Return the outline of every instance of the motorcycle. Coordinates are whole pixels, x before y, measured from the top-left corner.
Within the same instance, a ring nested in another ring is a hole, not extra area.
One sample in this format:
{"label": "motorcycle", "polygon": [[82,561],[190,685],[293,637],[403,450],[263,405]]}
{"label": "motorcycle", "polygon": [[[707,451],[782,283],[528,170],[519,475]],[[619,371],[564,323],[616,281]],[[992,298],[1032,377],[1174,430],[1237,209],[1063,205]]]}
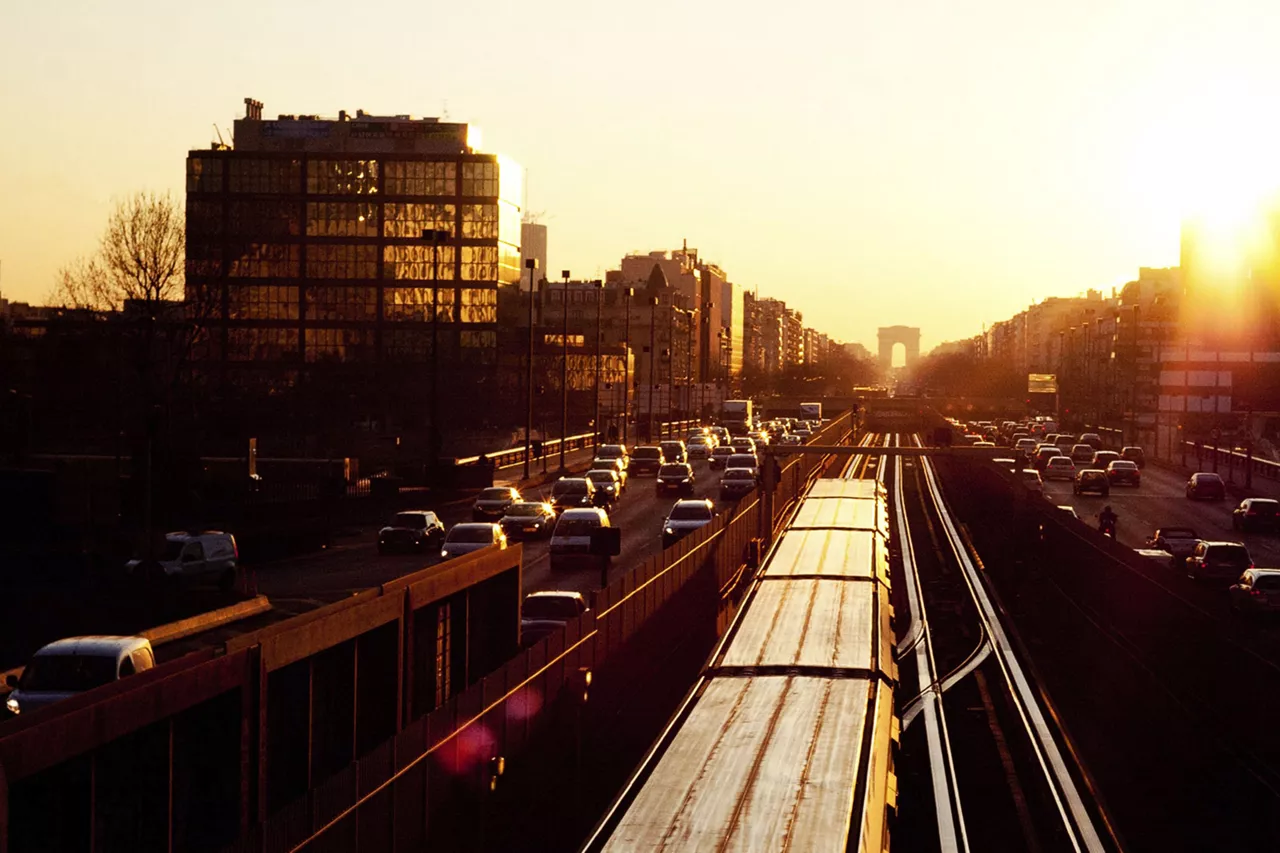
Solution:
{"label": "motorcycle", "polygon": [[1099,526],[1099,530],[1104,536],[1108,536],[1114,540],[1116,539],[1116,518],[1107,518],[1105,519],[1100,519]]}

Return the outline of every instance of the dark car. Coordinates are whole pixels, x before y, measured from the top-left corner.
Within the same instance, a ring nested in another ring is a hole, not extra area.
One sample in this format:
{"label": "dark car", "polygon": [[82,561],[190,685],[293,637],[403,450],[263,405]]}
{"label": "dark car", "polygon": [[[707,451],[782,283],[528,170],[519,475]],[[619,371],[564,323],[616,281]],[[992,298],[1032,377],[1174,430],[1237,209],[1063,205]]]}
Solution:
{"label": "dark car", "polygon": [[620,495],[621,487],[619,476],[615,469],[591,469],[585,475],[595,486],[598,492],[603,493],[602,505],[614,503]]}
{"label": "dark car", "polygon": [[1119,452],[1108,450],[1097,450],[1093,455],[1091,461],[1088,462],[1088,467],[1106,470],[1111,462],[1121,459]]}
{"label": "dark car", "polygon": [[1101,436],[1097,433],[1082,433],[1079,438],[1079,442],[1090,445],[1095,450],[1101,449],[1102,444]]}
{"label": "dark car", "polygon": [[1147,547],[1167,552],[1172,555],[1175,561],[1180,561],[1189,556],[1200,541],[1194,528],[1177,526],[1166,526],[1157,529],[1151,537],[1146,542]]}
{"label": "dark car", "polygon": [[737,500],[749,493],[756,487],[756,477],[754,469],[744,468],[731,468],[726,470],[721,479],[719,492],[721,500]]}
{"label": "dark car", "polygon": [[649,474],[656,474],[661,467],[666,461],[660,447],[654,446],[639,446],[634,449],[631,455],[629,465],[629,473],[634,476]]}
{"label": "dark car", "polygon": [[711,523],[714,518],[714,507],[711,500],[681,500],[676,502],[663,523],[662,543],[665,548],[692,532]]}
{"label": "dark car", "polygon": [[665,460],[670,463],[684,463],[689,461],[685,442],[678,440],[669,440],[660,442],[660,449]]}
{"label": "dark car", "polygon": [[1141,473],[1135,462],[1127,460],[1114,460],[1107,466],[1106,471],[1108,478],[1113,486],[1124,485],[1141,486]]}
{"label": "dark car", "polygon": [[597,491],[593,483],[584,477],[563,477],[553,485],[551,504],[557,513],[574,508],[587,508],[599,506],[601,498],[597,496]]}
{"label": "dark car", "polygon": [[429,549],[434,549],[444,539],[444,525],[433,511],[412,510],[396,513],[385,527],[379,530],[377,546],[380,555],[400,551],[424,552]]}
{"label": "dark car", "polygon": [[725,444],[716,447],[712,450],[709,459],[709,467],[713,470],[718,470],[724,468],[726,461],[735,451],[729,445]]}
{"label": "dark car", "polygon": [[1233,581],[1240,577],[1245,571],[1253,567],[1253,562],[1246,547],[1242,543],[1211,541],[1200,541],[1185,562],[1188,575],[1195,579],[1227,580]]}
{"label": "dark car", "polygon": [[473,505],[472,514],[474,521],[493,521],[499,519],[503,516],[510,505],[521,500],[521,495],[517,489],[509,487],[490,487],[482,490]]}
{"label": "dark car", "polygon": [[1135,462],[1139,468],[1145,467],[1145,455],[1143,449],[1138,446],[1127,446],[1122,448],[1121,453],[1121,458],[1126,460]]}
{"label": "dark car", "polygon": [[549,502],[516,502],[508,507],[506,513],[499,523],[507,538],[511,540],[549,537],[555,525],[557,518],[555,510]]}
{"label": "dark car", "polygon": [[694,472],[691,465],[687,463],[665,463],[659,470],[656,481],[656,490],[659,495],[670,492],[692,495],[694,490]]}
{"label": "dark car", "polygon": [[1249,498],[1242,501],[1232,514],[1232,525],[1235,530],[1247,532],[1258,530],[1276,531],[1280,526],[1280,501],[1264,498]]}
{"label": "dark car", "polygon": [[1105,471],[1094,469],[1083,469],[1077,473],[1073,485],[1073,493],[1077,495],[1088,493],[1095,493],[1105,497],[1109,495],[1110,489],[1110,481]]}
{"label": "dark car", "polygon": [[1056,446],[1041,446],[1036,452],[1032,462],[1032,467],[1043,473],[1047,466],[1048,460],[1062,454]]}
{"label": "dark car", "polygon": [[1202,499],[1222,500],[1226,498],[1225,484],[1217,473],[1198,472],[1192,474],[1186,485],[1186,497],[1193,500]]}
{"label": "dark car", "polygon": [[581,594],[575,591],[548,590],[531,593],[525,597],[521,611],[521,645],[527,648],[549,634],[561,628],[569,621],[577,618],[589,610],[585,600]]}

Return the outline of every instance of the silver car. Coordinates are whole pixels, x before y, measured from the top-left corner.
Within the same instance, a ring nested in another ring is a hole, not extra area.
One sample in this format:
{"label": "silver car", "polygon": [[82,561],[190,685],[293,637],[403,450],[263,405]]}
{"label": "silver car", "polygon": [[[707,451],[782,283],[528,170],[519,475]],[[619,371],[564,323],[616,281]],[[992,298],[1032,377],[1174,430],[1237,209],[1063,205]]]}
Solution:
{"label": "silver car", "polygon": [[499,524],[491,523],[472,522],[455,524],[449,531],[442,545],[441,560],[446,560],[474,552],[495,544],[505,549],[508,541]]}
{"label": "silver car", "polygon": [[154,655],[149,641],[141,637],[111,636],[86,636],[58,640],[39,649],[25,668],[20,678],[9,675],[9,686],[14,688],[7,698],[6,707],[12,713],[17,714],[38,709],[78,694],[154,667]]}

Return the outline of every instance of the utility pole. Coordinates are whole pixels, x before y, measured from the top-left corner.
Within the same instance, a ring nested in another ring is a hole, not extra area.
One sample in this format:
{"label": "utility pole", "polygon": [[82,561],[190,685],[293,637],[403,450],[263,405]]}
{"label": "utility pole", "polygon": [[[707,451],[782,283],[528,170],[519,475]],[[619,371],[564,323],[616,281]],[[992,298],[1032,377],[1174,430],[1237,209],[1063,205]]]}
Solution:
{"label": "utility pole", "polygon": [[562,412],[559,474],[563,477],[567,472],[566,462],[568,383],[567,357],[568,353],[568,300],[569,280],[571,274],[569,270],[562,270],[563,283],[562,302],[563,321],[562,328]]}
{"label": "utility pole", "polygon": [[533,368],[534,354],[534,312],[536,288],[536,274],[538,267],[538,259],[529,257],[524,263],[529,272],[529,299],[526,386],[526,406],[525,449],[523,471],[523,478],[527,480],[530,476],[531,458],[531,432],[533,416],[534,374]]}
{"label": "utility pole", "polygon": [[653,431],[654,427],[654,391],[656,379],[655,366],[656,344],[656,309],[659,302],[659,297],[653,295],[650,299],[651,310],[648,385],[648,419],[646,440],[651,443],[654,441]]}
{"label": "utility pole", "polygon": [[631,376],[630,372],[631,360],[630,335],[630,301],[635,292],[633,287],[624,287],[623,292],[626,313],[624,339],[624,365],[622,443],[624,447],[628,444],[629,398],[631,383]]}
{"label": "utility pole", "polygon": [[596,332],[594,410],[593,423],[593,452],[598,452],[601,434],[600,419],[601,352],[601,331],[604,284],[602,280],[597,280],[592,283],[595,289],[597,307]]}

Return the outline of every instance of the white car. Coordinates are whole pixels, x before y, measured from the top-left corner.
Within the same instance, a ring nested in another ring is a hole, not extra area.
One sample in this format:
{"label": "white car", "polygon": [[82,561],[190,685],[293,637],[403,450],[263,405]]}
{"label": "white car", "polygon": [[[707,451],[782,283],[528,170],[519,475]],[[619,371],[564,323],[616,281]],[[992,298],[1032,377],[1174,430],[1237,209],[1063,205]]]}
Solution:
{"label": "white car", "polygon": [[10,675],[7,682],[13,689],[6,700],[6,707],[13,714],[28,712],[154,667],[154,656],[149,640],[139,637],[115,636],[82,636],[55,641],[39,649],[25,668],[20,678]]}
{"label": "white car", "polygon": [[165,576],[216,582],[223,590],[230,590],[235,582],[238,559],[238,547],[233,535],[221,531],[208,530],[199,532],[173,532],[166,534],[164,550],[153,559],[138,558],[126,562],[126,570],[129,574],[145,578]]}
{"label": "white car", "polygon": [[693,438],[687,443],[687,451],[690,459],[704,459],[709,457],[716,444],[715,439],[710,436],[700,435]]}
{"label": "white car", "polygon": [[592,532],[597,529],[611,526],[608,514],[601,508],[574,508],[563,511],[553,532],[549,547],[550,569],[555,571],[563,567],[599,567],[601,560],[609,559],[590,552]]}
{"label": "white car", "polygon": [[1061,455],[1050,458],[1046,463],[1044,471],[1044,480],[1059,480],[1074,481],[1076,472],[1075,464],[1070,457]]}
{"label": "white car", "polygon": [[495,544],[504,550],[507,546],[507,539],[499,524],[482,522],[457,523],[449,531],[442,544],[441,561],[477,551]]}
{"label": "white car", "polygon": [[528,647],[543,637],[557,629],[563,627],[565,623],[586,613],[589,609],[582,594],[576,591],[556,590],[546,590],[531,593],[524,598],[521,613],[521,641],[523,646]]}
{"label": "white car", "polygon": [[1044,490],[1042,478],[1040,472],[1034,469],[1027,469],[1023,468],[1018,475],[1019,479],[1027,489],[1037,494],[1043,495]]}

